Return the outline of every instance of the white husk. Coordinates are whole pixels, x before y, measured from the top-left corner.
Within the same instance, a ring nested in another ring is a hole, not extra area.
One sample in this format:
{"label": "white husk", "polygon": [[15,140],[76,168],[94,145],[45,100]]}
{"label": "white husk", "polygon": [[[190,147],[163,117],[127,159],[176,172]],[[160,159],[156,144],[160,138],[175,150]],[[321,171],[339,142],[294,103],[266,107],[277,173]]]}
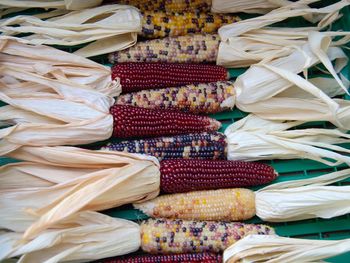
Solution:
{"label": "white husk", "polygon": [[21,238],[24,233],[14,232],[0,232],[0,261],[6,258],[21,256],[18,262],[25,263],[32,263],[43,262],[47,263],[62,262],[83,262],[121,255],[133,252],[138,250],[141,243],[139,225],[130,221],[114,218],[96,212],[88,211],[77,213],[64,220],[61,225],[57,225],[43,232],[38,236],[31,240],[25,243],[21,243]]}
{"label": "white husk", "polygon": [[331,166],[336,166],[343,163],[350,164],[350,157],[345,155],[350,153],[350,150],[343,147],[337,146],[334,144],[350,143],[350,135],[338,129],[323,129],[319,128],[297,129],[287,130],[303,123],[295,121],[289,122],[265,120],[251,114],[229,126],[225,132],[228,144],[228,160],[242,160],[251,161],[260,160],[304,158],[318,161]]}
{"label": "white husk", "polygon": [[137,34],[141,29],[141,16],[139,12],[136,8],[125,5],[103,5],[103,6],[76,11],[69,12],[69,13],[43,20],[36,16],[31,16],[21,15],[0,20],[0,30],[3,34],[12,36],[22,33],[34,33],[31,35],[22,37],[23,41],[34,44],[42,44],[71,46],[93,42],[76,51],[75,54],[86,57],[89,57],[116,51],[127,48],[135,44],[137,39]]}
{"label": "white husk", "polygon": [[108,110],[114,103],[113,97],[119,94],[121,90],[120,83],[110,80],[110,69],[84,58],[49,47],[24,44],[21,40],[14,38],[0,37],[0,60],[1,64],[0,71],[0,99],[9,105],[0,108],[0,126],[14,125],[0,130],[0,156],[14,150],[23,145],[38,146],[73,145],[84,144],[107,139],[111,136],[113,127],[113,119]]}
{"label": "white husk", "polygon": [[0,228],[6,229],[18,232],[25,232],[23,238],[27,240],[35,237],[40,233],[75,213],[81,211],[92,210],[97,211],[116,207],[124,204],[152,199],[158,195],[160,181],[159,162],[153,157],[120,152],[104,151],[94,151],[71,147],[57,146],[59,147],[23,147],[13,152],[9,156],[26,162],[10,164],[1,167],[0,178]]}
{"label": "white husk", "polygon": [[22,8],[47,8],[45,9],[52,8],[72,10],[79,10],[83,9],[100,5],[102,2],[102,0],[83,0],[85,1],[77,0],[28,0],[25,1],[21,0],[2,0],[0,9],[9,8],[9,7]]}
{"label": "white husk", "polygon": [[327,185],[350,177],[350,169],[346,169],[339,171],[308,179],[289,181],[270,185],[256,192],[256,215],[264,221],[273,222],[281,222],[294,221],[315,218],[331,218],[349,213],[350,211],[350,186],[325,186]]}
{"label": "white husk", "polygon": [[274,263],[284,262],[282,263],[307,262],[325,262],[320,260],[336,256],[350,251],[350,239],[336,240],[312,240],[292,238],[280,237],[276,235],[250,235],[238,241],[224,251],[224,262],[229,263],[241,262],[250,263],[257,262]]}

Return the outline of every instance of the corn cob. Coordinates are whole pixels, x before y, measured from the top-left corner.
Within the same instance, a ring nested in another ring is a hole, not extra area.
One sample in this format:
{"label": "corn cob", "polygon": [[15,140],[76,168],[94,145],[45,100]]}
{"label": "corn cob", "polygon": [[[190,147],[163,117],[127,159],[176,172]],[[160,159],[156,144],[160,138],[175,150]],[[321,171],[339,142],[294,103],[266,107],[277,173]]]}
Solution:
{"label": "corn cob", "polygon": [[146,109],[137,107],[120,105],[115,105],[111,107],[110,111],[114,119],[113,136],[122,138],[139,137],[152,137],[168,135],[175,135],[200,132],[206,132],[215,131],[219,129],[222,124],[218,121],[206,116],[200,116],[167,110],[158,110]]}
{"label": "corn cob", "polygon": [[[188,158],[211,159],[226,159],[227,148],[226,147],[226,138],[222,133],[215,132],[211,133],[205,133],[181,135],[170,137],[163,137],[146,139],[126,141],[115,143],[110,143],[101,149],[107,150],[146,154],[154,156],[158,158],[158,160],[176,158]],[[164,184],[168,190],[171,189],[171,180],[173,180],[174,176],[166,174],[164,176],[165,183]],[[188,178],[184,178],[184,180],[188,181]],[[180,187],[183,187],[181,183]]]}
{"label": "corn cob", "polygon": [[161,191],[168,193],[178,193],[199,190],[220,189],[224,188],[243,187],[254,186],[268,183],[275,179],[278,175],[276,171],[271,167],[265,164],[261,163],[237,161],[211,160],[177,159],[179,160],[163,160],[160,167],[161,177]]}
{"label": "corn cob", "polygon": [[207,114],[221,112],[229,109],[233,104],[223,102],[227,99],[234,96],[234,89],[233,82],[229,81],[221,81],[205,84],[192,84],[180,87],[167,88],[155,90],[146,90],[122,95],[118,97],[116,104],[121,105],[129,105],[152,109],[168,109],[193,113],[198,114],[202,113]]}
{"label": "corn cob", "polygon": [[150,11],[157,10],[169,12],[198,11],[206,12],[210,11],[211,5],[211,0],[196,0],[192,1],[184,0],[154,0],[156,1],[150,0],[118,0],[117,3],[135,6],[142,12],[146,11]]}
{"label": "corn cob", "polygon": [[185,64],[163,63],[139,63],[132,62],[128,63],[119,63],[114,65],[112,69],[112,79],[119,77],[123,92],[126,93],[147,89],[171,87],[180,86],[193,83],[200,83],[213,82],[228,79],[228,71],[223,67],[215,65],[199,64]]}
{"label": "corn cob", "polygon": [[132,62],[157,62],[180,63],[201,63],[216,62],[220,42],[220,38],[217,34],[212,35],[208,34],[195,34],[193,35],[175,37],[169,37],[162,39],[157,39],[138,42],[134,46],[124,50],[112,53],[108,56],[111,63]]}
{"label": "corn cob", "polygon": [[219,28],[224,25],[239,21],[239,18],[230,14],[220,14],[204,12],[191,12],[169,13],[158,11],[146,11],[142,13],[142,30],[139,35],[146,38],[161,38],[169,36],[179,36],[197,33],[216,33]]}
{"label": "corn cob", "polygon": [[115,258],[102,260],[97,262],[101,263],[173,263],[177,262],[188,263],[217,263],[222,262],[222,255],[213,253],[183,253],[181,254],[159,255],[141,255]]}
{"label": "corn cob", "polygon": [[255,214],[255,195],[253,191],[241,188],[236,188],[234,189],[224,189],[204,191],[199,191],[177,194],[163,195],[139,204],[134,204],[134,207],[140,210],[150,217],[154,217],[191,220],[210,220],[237,221],[246,220],[252,218]]}
{"label": "corn cob", "polygon": [[141,224],[141,246],[143,250],[148,253],[157,254],[182,253],[194,253],[211,252],[218,253],[223,251],[231,245],[242,238],[250,234],[274,234],[273,228],[264,225],[260,225],[236,223],[230,223],[211,221],[192,221],[178,220],[156,219],[149,219]]}

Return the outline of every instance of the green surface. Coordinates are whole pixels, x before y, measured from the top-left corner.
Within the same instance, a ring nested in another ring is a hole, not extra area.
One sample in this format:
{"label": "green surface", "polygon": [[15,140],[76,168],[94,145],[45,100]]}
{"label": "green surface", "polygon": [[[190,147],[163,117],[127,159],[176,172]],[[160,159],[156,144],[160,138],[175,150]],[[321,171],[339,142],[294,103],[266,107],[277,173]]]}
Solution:
{"label": "green surface", "polygon": [[[282,236],[303,238],[316,239],[339,239],[350,238],[350,214],[328,220],[320,219],[316,219],[285,223],[269,224],[275,228],[278,234]],[[341,169],[345,167],[344,165],[339,167],[330,167],[323,164],[308,160],[274,160],[269,162],[280,174],[277,182],[300,179],[305,178],[309,178]],[[147,217],[140,212],[133,209],[129,204],[120,208],[105,211],[105,213],[115,217],[119,217],[136,221],[140,221]],[[239,110],[235,110],[230,112],[225,112],[213,115],[213,117],[219,120],[223,123],[222,131],[230,124],[247,115]],[[333,29],[337,29],[350,30],[350,10],[348,6],[342,10],[343,17],[332,26]],[[288,22],[279,23],[278,26],[288,25],[291,26],[304,26],[309,25],[306,21],[301,18],[294,18],[287,21]],[[329,262],[342,263],[346,263],[350,262],[350,253],[348,253],[326,260]],[[302,125],[305,127],[332,127],[329,123],[315,122]],[[230,69],[230,74],[233,79],[243,73],[246,69]],[[91,58],[98,62],[109,66],[106,56],[100,56]],[[12,159],[0,157],[0,165],[14,161]],[[350,78],[350,64],[342,72],[346,77]],[[71,52],[77,49],[76,47],[58,47],[58,48]],[[350,184],[350,179],[338,183],[335,185],[346,185]],[[254,218],[247,222],[257,223],[262,221],[259,218]],[[28,14],[38,13],[38,9],[25,12]],[[319,74],[316,69],[311,69],[311,75]],[[96,148],[101,143],[97,143],[91,146]],[[324,3],[337,2],[335,1],[322,1]],[[350,50],[344,50],[349,56]],[[249,17],[252,15],[243,15],[244,17]],[[350,148],[350,144],[345,147]],[[259,188],[251,188],[255,190]],[[344,97],[349,99],[349,96]],[[320,3],[316,3],[318,6]]]}

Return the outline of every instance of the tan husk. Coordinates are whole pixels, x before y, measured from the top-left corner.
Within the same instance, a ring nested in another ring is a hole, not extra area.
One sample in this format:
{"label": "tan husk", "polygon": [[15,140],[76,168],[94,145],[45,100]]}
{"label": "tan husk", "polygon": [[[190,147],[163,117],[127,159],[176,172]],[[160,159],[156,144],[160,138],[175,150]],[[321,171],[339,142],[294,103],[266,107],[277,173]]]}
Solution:
{"label": "tan husk", "polygon": [[43,232],[37,237],[25,243],[21,242],[23,233],[17,232],[0,232],[0,244],[1,248],[0,255],[0,261],[6,258],[21,256],[18,262],[27,263],[48,262],[52,263],[57,262],[64,262],[68,261],[81,262],[100,259],[130,253],[138,250],[141,243],[139,225],[128,220],[113,218],[96,212],[88,211],[76,213],[63,221],[61,225],[56,225],[51,228]]}
{"label": "tan husk", "polygon": [[225,263],[234,263],[243,261],[247,263],[259,262],[272,263],[276,263],[281,262],[285,263],[304,262],[325,262],[320,260],[336,256],[350,251],[350,239],[336,240],[312,240],[292,238],[280,237],[276,235],[249,235],[234,244],[225,250],[223,255]]}
{"label": "tan husk", "polygon": [[1,65],[0,70],[2,78],[0,80],[0,99],[9,105],[0,108],[0,126],[14,125],[0,130],[0,156],[10,152],[24,145],[37,146],[73,145],[84,144],[107,139],[112,135],[113,119],[108,110],[114,103],[113,97],[119,94],[121,90],[119,81],[110,81],[110,70],[90,60],[49,47],[24,44],[19,39],[4,37],[0,37],[0,48],[2,52],[0,56]]}
{"label": "tan husk", "polygon": [[1,3],[1,8],[15,7],[20,8],[43,8],[47,9],[52,8],[72,10],[79,10],[83,9],[100,5],[102,2],[102,0],[83,0],[85,1],[77,0],[44,0],[46,1],[40,0],[32,0],[28,1],[28,0],[24,1],[20,0],[2,0]]}
{"label": "tan husk", "polygon": [[137,39],[137,34],[141,29],[141,17],[139,12],[136,8],[125,5],[104,5],[102,6],[78,11],[74,11],[58,16],[43,20],[38,17],[21,15],[0,20],[0,31],[7,35],[16,35],[22,33],[34,33],[28,36],[22,37],[23,41],[34,44],[42,44],[71,46],[93,42],[74,52],[80,56],[89,57],[116,51],[127,48],[135,44]]}
{"label": "tan husk", "polygon": [[160,180],[159,164],[156,158],[120,152],[102,151],[94,151],[71,147],[57,146],[59,147],[23,147],[13,152],[9,156],[26,162],[10,164],[1,167],[0,208],[2,216],[0,220],[0,228],[21,232],[25,232],[23,238],[27,240],[33,238],[43,231],[60,222],[71,215],[80,211],[92,210],[97,211],[116,207],[124,204],[151,199],[158,195]]}

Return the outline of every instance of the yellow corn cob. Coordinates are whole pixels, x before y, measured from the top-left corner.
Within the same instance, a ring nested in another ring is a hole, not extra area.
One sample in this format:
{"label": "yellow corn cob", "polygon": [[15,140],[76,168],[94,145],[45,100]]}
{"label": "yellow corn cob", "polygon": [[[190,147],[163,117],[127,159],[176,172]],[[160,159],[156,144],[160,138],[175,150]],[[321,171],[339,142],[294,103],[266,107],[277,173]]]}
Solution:
{"label": "yellow corn cob", "polygon": [[135,208],[142,210],[146,214],[153,217],[193,220],[211,220],[234,221],[239,221],[251,218],[255,215],[255,195],[253,191],[241,188],[234,189],[225,189],[206,191],[196,191],[192,192],[160,196],[152,200],[138,204],[134,204]]}
{"label": "yellow corn cob", "polygon": [[119,0],[118,3],[122,4],[131,5],[139,8],[142,12],[146,11],[161,10],[159,11],[173,12],[196,11],[201,11],[206,12],[210,11],[211,5],[212,0],[195,0],[191,1],[185,0]]}
{"label": "yellow corn cob", "polygon": [[239,20],[239,17],[228,14],[200,13],[196,12],[173,13],[169,13],[158,11],[147,11],[143,13],[142,24],[142,32],[138,33],[143,37],[150,38],[160,38],[168,36],[178,36],[197,33],[216,33],[221,26],[232,23]]}

